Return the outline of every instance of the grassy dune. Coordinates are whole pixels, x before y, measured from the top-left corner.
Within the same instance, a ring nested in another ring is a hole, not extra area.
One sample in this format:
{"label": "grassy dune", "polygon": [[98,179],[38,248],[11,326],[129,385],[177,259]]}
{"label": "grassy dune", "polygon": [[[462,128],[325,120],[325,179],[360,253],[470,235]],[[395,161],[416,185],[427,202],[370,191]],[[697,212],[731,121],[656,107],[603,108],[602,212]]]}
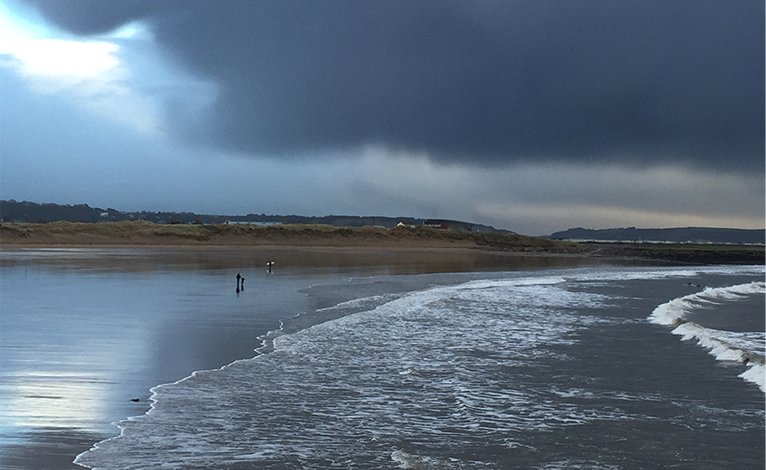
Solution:
{"label": "grassy dune", "polygon": [[764,246],[669,244],[591,243],[578,243],[530,237],[511,233],[458,232],[422,227],[400,227],[389,229],[374,227],[353,228],[324,225],[287,225],[259,226],[228,224],[210,225],[158,224],[142,221],[127,221],[110,223],[84,223],[56,222],[44,224],[0,223],[0,246],[44,246],[48,245],[95,246],[271,246],[412,249],[440,248],[445,249],[475,249],[506,252],[617,258],[632,258],[674,263],[714,264],[725,263],[764,264]]}
{"label": "grassy dune", "polygon": [[286,225],[260,226],[229,224],[206,225],[172,224],[158,224],[142,221],[127,221],[110,223],[86,223],[56,222],[44,224],[26,224],[4,223],[0,226],[0,243],[7,245],[71,244],[86,245],[285,245],[312,246],[363,246],[376,247],[387,246],[488,248],[497,249],[542,250],[566,251],[577,247],[574,243],[549,240],[513,234],[455,232],[424,227],[399,227],[392,229],[373,227],[337,227],[326,225]]}

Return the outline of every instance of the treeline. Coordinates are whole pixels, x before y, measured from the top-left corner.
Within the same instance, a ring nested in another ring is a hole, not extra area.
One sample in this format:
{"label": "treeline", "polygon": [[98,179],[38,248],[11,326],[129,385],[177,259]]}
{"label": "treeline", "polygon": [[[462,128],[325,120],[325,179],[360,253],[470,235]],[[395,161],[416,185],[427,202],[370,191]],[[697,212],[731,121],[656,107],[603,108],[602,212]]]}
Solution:
{"label": "treeline", "polygon": [[38,204],[25,201],[23,202],[18,202],[14,200],[6,201],[4,200],[0,202],[0,217],[3,222],[25,222],[29,223],[44,222],[63,220],[77,222],[97,222],[99,218],[99,213],[105,210],[99,209],[92,208],[85,204],[76,205]]}
{"label": "treeline", "polygon": [[342,216],[309,217],[293,215],[288,216],[260,214],[234,215],[220,215],[198,214],[191,212],[154,212],[150,211],[130,212],[109,208],[92,207],[86,204],[70,205],[63,205],[51,203],[41,204],[27,201],[3,200],[0,203],[0,216],[3,222],[45,223],[58,221],[81,222],[116,222],[130,220],[142,220],[160,224],[187,223],[213,224],[232,223],[325,224],[329,225],[358,227],[369,225],[392,227],[400,222],[413,225],[422,225],[423,219],[405,218]]}
{"label": "treeline", "polygon": [[[45,223],[58,221],[79,222],[116,222],[130,220],[142,220],[160,224],[194,224],[248,223],[271,224],[323,224],[341,227],[352,227],[375,226],[391,228],[400,223],[417,226],[426,224],[429,220],[409,217],[355,216],[332,215],[319,217],[313,216],[252,214],[242,215],[210,215],[187,212],[125,212],[110,208],[91,207],[87,204],[71,205],[61,205],[52,203],[42,204],[27,201],[3,200],[0,203],[0,217],[3,222],[36,223]],[[471,231],[488,232],[504,232],[493,227],[479,224],[462,224],[471,227]]]}

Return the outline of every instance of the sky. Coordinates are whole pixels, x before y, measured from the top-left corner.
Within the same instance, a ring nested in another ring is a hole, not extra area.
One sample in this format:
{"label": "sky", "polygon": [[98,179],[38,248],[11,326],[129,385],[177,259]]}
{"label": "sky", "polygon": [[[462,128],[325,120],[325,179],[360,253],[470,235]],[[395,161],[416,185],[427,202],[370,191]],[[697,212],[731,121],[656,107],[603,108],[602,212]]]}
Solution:
{"label": "sky", "polygon": [[452,219],[484,224],[528,235],[543,235],[573,227],[709,227],[764,228],[764,2],[760,0],[471,0],[337,0],[331,1],[149,0],[0,0],[0,198],[42,203],[81,204],[127,211],[188,211],[202,214],[369,215]]}

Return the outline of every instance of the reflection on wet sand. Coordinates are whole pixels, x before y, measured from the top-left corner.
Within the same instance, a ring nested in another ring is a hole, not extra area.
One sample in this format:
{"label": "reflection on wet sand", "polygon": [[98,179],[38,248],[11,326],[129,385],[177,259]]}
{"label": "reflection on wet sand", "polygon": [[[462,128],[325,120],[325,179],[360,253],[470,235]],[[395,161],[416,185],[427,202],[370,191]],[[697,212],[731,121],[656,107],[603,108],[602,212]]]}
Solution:
{"label": "reflection on wet sand", "polygon": [[106,386],[92,374],[80,372],[51,371],[19,371],[5,392],[2,407],[5,411],[1,414],[8,419],[7,426],[38,428],[69,428],[74,423],[79,423],[81,428],[91,428],[90,431],[104,431],[104,426],[98,419],[105,417],[106,402],[102,398],[107,394]]}
{"label": "reflection on wet sand", "polygon": [[629,260],[597,259],[573,255],[525,254],[464,249],[450,249],[436,248],[414,249],[334,248],[324,247],[215,247],[139,248],[16,248],[0,249],[0,265],[7,266],[38,264],[61,270],[86,269],[113,272],[150,272],[158,270],[184,271],[226,269],[252,269],[266,266],[270,273],[278,259],[280,266],[286,268],[299,267],[330,270],[340,268],[359,270],[360,274],[406,274],[539,269],[615,265],[652,265],[644,260]]}

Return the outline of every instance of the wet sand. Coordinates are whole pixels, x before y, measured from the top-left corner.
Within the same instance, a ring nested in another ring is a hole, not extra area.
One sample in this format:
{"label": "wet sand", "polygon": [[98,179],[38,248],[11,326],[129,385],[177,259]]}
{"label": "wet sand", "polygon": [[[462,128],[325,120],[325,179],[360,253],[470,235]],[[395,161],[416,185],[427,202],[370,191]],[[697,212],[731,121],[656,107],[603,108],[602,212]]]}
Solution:
{"label": "wet sand", "polygon": [[274,268],[351,269],[369,274],[404,274],[510,270],[615,265],[658,265],[662,262],[615,257],[611,258],[595,258],[578,255],[554,253],[526,253],[478,250],[463,248],[405,248],[266,246],[235,247],[217,246],[132,247],[38,246],[30,247],[5,245],[0,248],[3,254],[3,266],[34,263],[52,268],[68,269],[72,262],[95,270],[129,272],[152,270],[161,265],[177,270],[266,268],[266,262],[275,261]]}

